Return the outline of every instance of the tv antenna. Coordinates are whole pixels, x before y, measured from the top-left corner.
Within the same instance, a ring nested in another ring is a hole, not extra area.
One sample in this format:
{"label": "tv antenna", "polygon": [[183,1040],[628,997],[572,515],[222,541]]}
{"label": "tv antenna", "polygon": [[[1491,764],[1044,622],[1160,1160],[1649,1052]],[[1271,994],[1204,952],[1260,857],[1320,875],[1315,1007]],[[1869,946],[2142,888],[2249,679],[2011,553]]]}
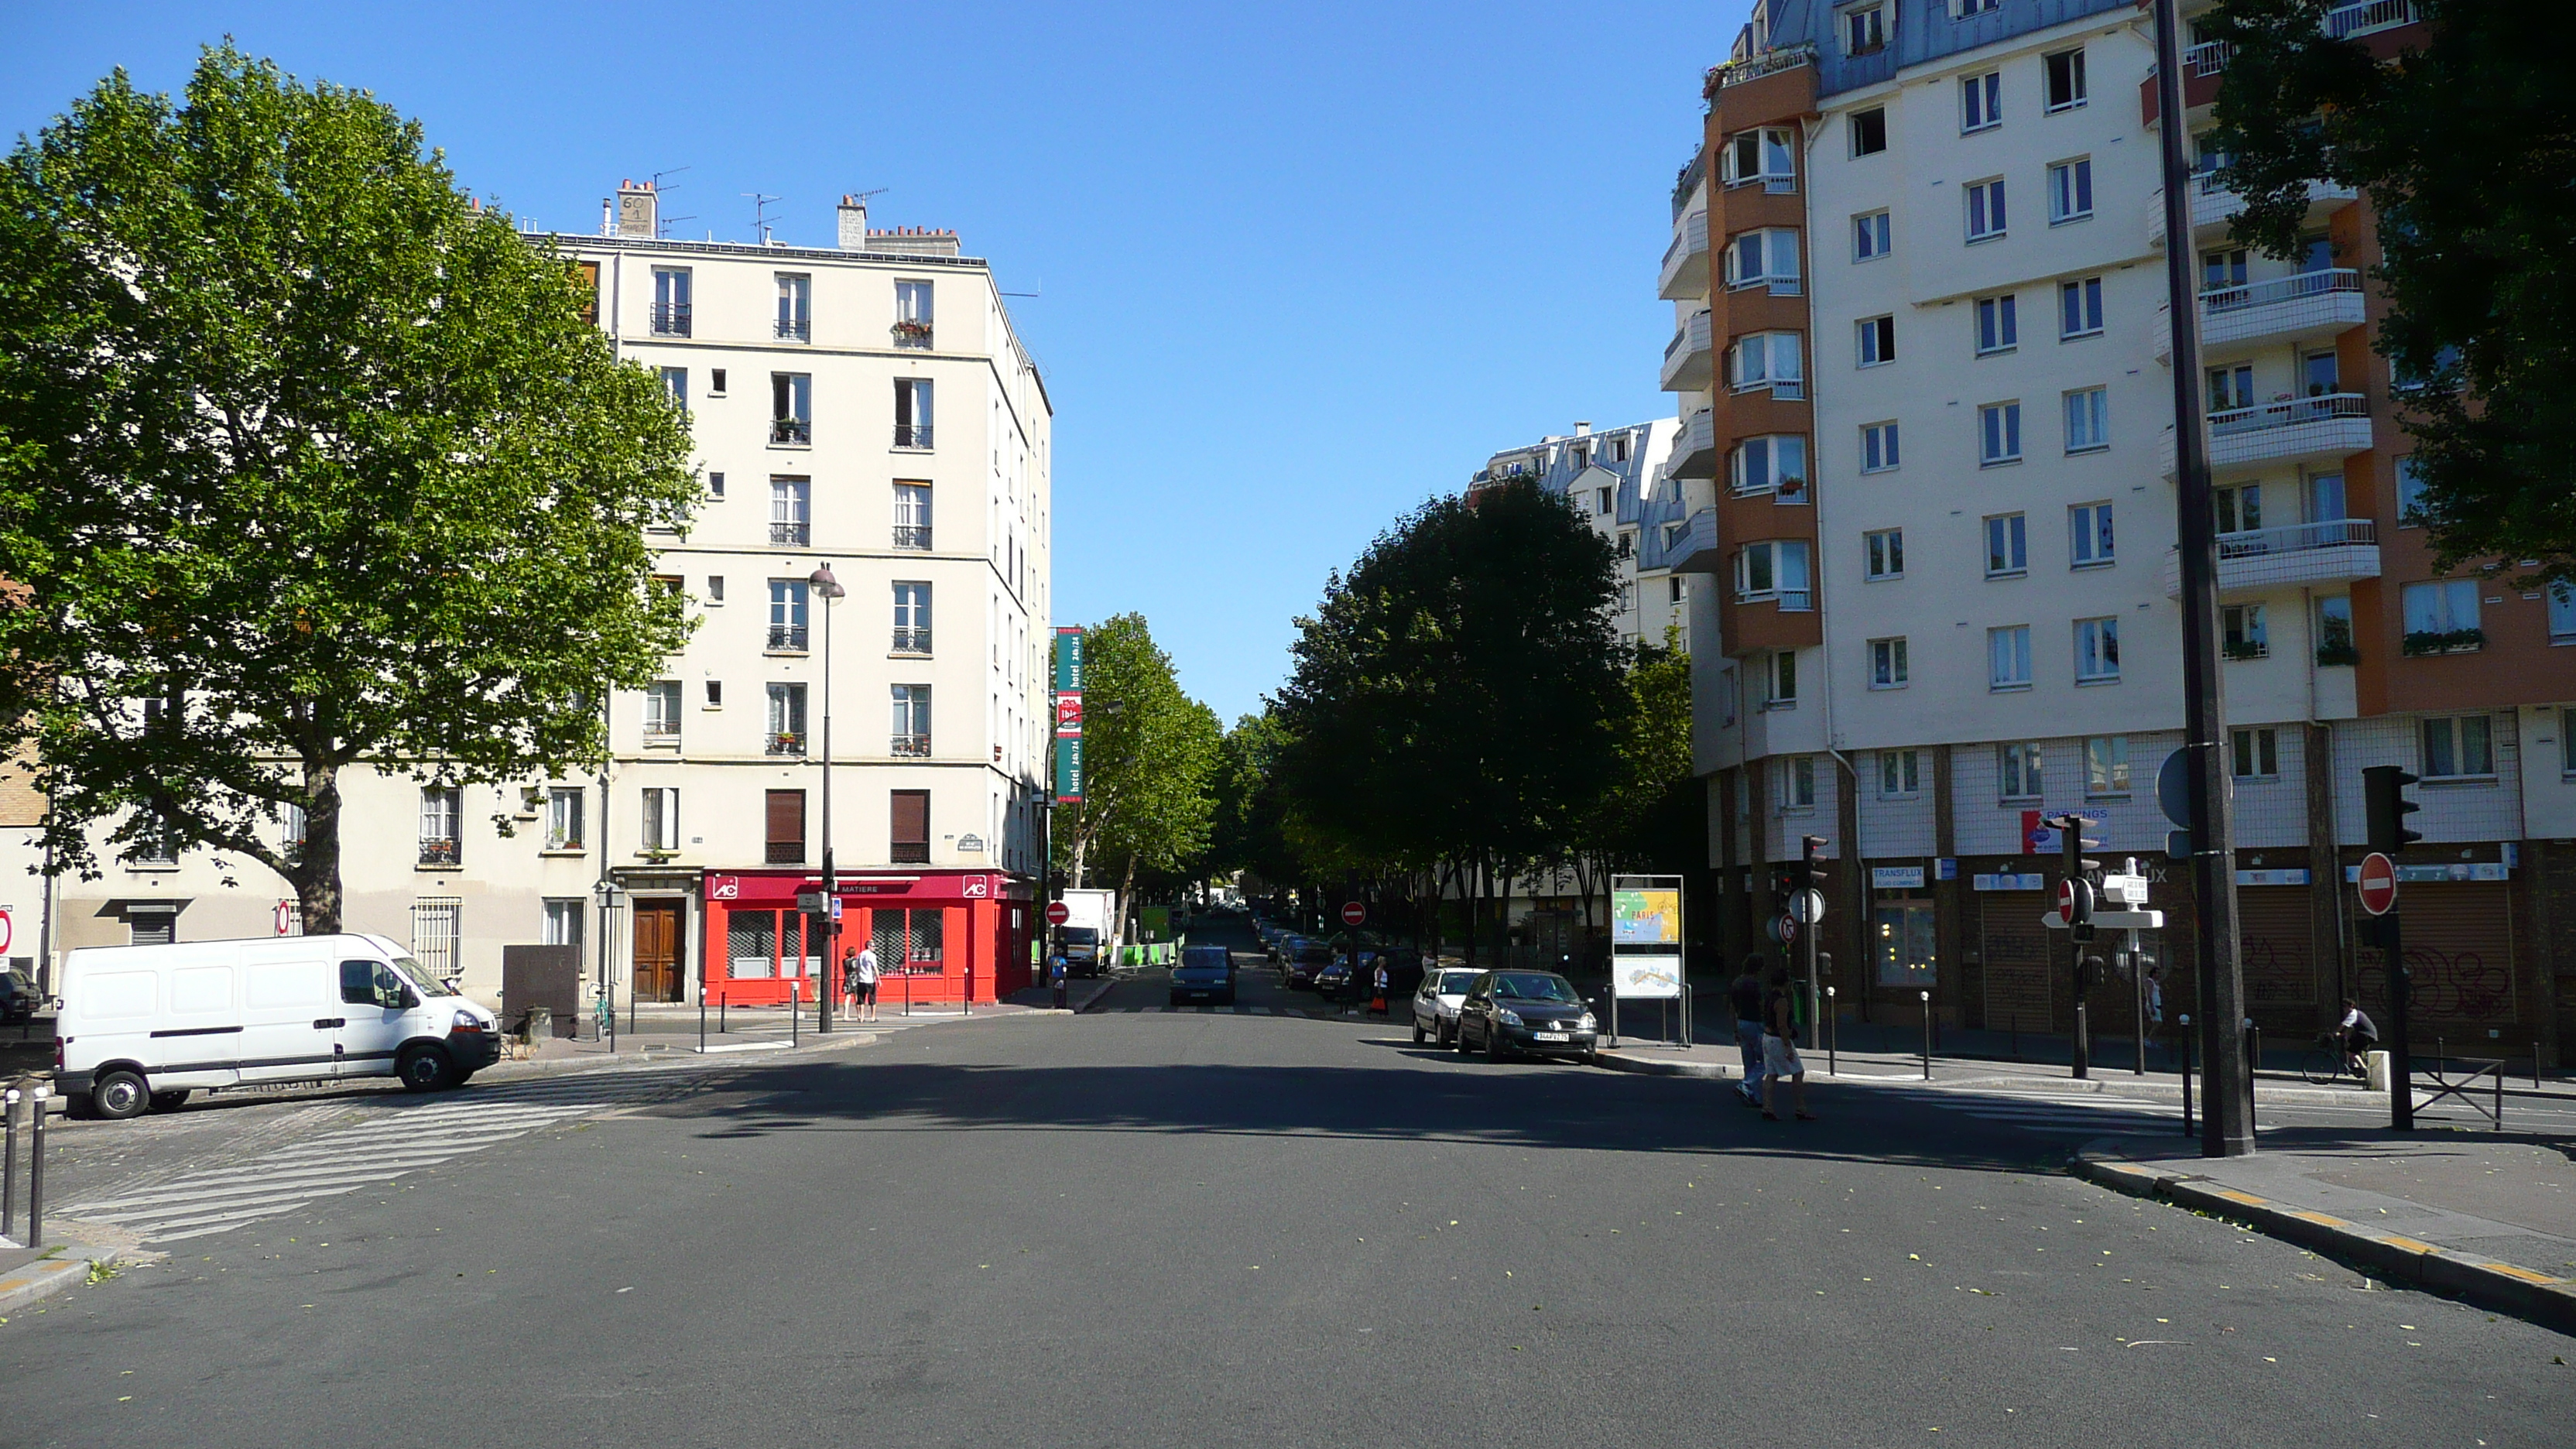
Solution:
{"label": "tv antenna", "polygon": [[[657,239],[666,239],[674,222],[697,219],[694,215],[672,216],[661,216],[657,200],[656,214]],[[651,180],[657,195],[678,189],[663,185],[663,177],[680,173],[693,168],[685,165],[677,168],[671,168],[653,173]]]}
{"label": "tv antenna", "polygon": [[770,243],[771,222],[766,213],[766,206],[783,199],[779,196],[754,192],[740,194],[755,201],[755,226],[759,234],[759,243],[764,246]]}

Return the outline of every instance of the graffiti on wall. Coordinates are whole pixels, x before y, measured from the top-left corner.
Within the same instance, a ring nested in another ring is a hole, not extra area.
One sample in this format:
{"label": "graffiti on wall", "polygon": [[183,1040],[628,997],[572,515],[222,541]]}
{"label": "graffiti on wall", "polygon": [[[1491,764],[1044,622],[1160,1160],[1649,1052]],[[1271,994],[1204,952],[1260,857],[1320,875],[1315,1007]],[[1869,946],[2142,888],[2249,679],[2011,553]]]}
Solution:
{"label": "graffiti on wall", "polygon": [[2264,1006],[2308,1006],[2314,1002],[2316,990],[2303,939],[2248,932],[2240,938],[2241,968],[2248,1004]]}
{"label": "graffiti on wall", "polygon": [[[2489,963],[2478,950],[2447,951],[2438,947],[2409,945],[2405,951],[2411,982],[2410,1012],[2414,1018],[2493,1019],[2513,1016],[2513,996],[2509,972],[2501,963]],[[2374,1006],[2387,1002],[2385,962],[2379,952],[2361,952],[2355,980],[2361,1001]]]}

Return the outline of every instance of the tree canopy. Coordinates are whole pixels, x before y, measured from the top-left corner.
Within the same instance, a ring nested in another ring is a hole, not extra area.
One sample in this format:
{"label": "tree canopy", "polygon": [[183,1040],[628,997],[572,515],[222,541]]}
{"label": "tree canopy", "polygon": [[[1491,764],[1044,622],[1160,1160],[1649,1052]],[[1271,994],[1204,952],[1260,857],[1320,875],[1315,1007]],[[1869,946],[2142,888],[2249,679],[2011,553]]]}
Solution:
{"label": "tree canopy", "polygon": [[[261,862],[292,883],[316,932],[340,926],[341,771],[362,761],[444,782],[511,781],[601,760],[604,692],[647,684],[689,632],[681,599],[651,587],[645,528],[684,523],[697,496],[686,419],[645,369],[617,361],[569,264],[470,201],[417,126],[362,91],[302,83],[227,46],[204,53],[182,100],[137,91],[119,71],[0,164],[0,571],[13,589],[0,613],[0,745],[31,744],[56,859],[93,874],[92,826],[116,849],[199,846]],[[300,848],[277,825],[300,814]]]}
{"label": "tree canopy", "polygon": [[1138,875],[1169,877],[1197,864],[1207,849],[1214,818],[1213,788],[1223,731],[1212,709],[1183,693],[1168,654],[1155,644],[1145,618],[1128,612],[1089,628],[1084,641],[1084,802],[1059,810],[1055,833],[1058,859],[1079,886],[1104,865],[1131,888]]}

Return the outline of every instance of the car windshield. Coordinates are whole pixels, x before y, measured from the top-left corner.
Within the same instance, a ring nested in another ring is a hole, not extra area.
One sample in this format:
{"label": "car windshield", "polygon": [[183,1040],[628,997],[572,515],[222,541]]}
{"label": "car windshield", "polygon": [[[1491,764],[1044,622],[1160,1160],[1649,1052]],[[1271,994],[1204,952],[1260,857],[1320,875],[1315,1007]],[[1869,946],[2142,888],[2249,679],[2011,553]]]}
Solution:
{"label": "car windshield", "polygon": [[1551,973],[1506,972],[1496,976],[1493,992],[1494,998],[1565,1002],[1572,1003],[1581,999],[1566,980]]}
{"label": "car windshield", "polygon": [[1192,947],[1184,950],[1181,963],[1182,969],[1224,971],[1231,965],[1228,951],[1220,947]]}
{"label": "car windshield", "polygon": [[1442,995],[1462,995],[1468,991],[1476,978],[1477,973],[1463,970],[1451,970],[1440,972],[1436,992]]}
{"label": "car windshield", "polygon": [[411,956],[402,956],[394,963],[425,998],[454,996],[460,994]]}

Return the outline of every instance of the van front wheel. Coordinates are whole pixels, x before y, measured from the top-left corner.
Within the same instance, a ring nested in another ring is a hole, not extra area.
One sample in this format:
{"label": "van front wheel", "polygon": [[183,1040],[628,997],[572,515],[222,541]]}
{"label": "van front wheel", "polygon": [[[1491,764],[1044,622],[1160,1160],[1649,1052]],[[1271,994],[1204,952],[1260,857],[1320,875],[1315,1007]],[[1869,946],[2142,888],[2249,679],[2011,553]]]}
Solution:
{"label": "van front wheel", "polygon": [[112,1120],[130,1119],[145,1111],[151,1099],[147,1084],[141,1075],[130,1070],[115,1070],[101,1075],[93,1085],[90,1096],[92,1109],[101,1118]]}
{"label": "van front wheel", "polygon": [[445,1090],[460,1084],[461,1079],[447,1053],[436,1046],[424,1046],[409,1051],[398,1061],[398,1074],[406,1090],[417,1093]]}

